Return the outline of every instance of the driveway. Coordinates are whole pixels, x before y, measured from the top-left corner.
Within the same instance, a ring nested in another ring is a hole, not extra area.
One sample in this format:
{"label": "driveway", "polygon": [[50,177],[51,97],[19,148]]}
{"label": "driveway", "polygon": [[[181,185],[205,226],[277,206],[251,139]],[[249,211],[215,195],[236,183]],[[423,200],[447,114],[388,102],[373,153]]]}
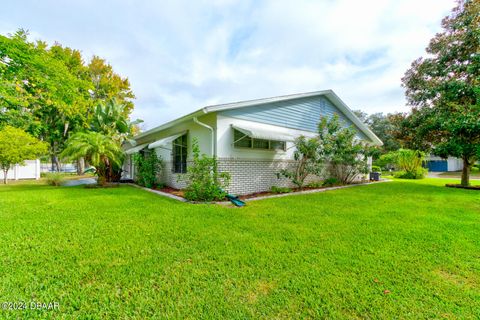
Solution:
{"label": "driveway", "polygon": [[[460,179],[461,177],[461,172],[457,171],[453,172],[428,172],[428,177],[431,178],[445,178]],[[471,180],[480,180],[480,174],[478,173],[472,173],[470,177]]]}

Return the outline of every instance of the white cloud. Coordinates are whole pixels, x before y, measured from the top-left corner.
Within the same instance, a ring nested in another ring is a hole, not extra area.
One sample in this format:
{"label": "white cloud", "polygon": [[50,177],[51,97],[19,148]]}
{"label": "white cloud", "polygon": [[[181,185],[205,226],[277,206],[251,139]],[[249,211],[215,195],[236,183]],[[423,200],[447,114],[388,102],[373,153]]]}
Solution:
{"label": "white cloud", "polygon": [[0,13],[0,33],[12,32],[19,27],[29,29],[33,35],[51,42],[55,40],[81,50],[87,57],[96,54],[106,58],[118,72],[129,78],[137,98],[134,116],[145,119],[145,127],[149,128],[209,104],[220,103],[284,94],[332,88],[353,108],[360,108],[368,112],[406,110],[400,79],[413,60],[423,54],[430,38],[440,30],[440,20],[456,5],[454,0],[357,1],[353,0],[325,1],[242,1],[238,0],[141,2],[133,1],[84,1],[59,5],[56,1],[32,1],[19,3],[11,1]]}

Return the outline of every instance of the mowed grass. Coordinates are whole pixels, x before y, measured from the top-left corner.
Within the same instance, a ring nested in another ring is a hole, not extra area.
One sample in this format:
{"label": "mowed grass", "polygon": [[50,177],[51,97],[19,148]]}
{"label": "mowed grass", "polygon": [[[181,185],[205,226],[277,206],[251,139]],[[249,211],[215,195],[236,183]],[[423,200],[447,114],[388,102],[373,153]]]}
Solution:
{"label": "mowed grass", "polygon": [[110,189],[58,188],[32,184],[22,184],[0,187],[0,301],[59,302],[59,310],[0,311],[0,319],[37,318],[107,319],[185,318],[224,319],[265,318],[330,318],[334,319],[377,318],[418,319],[422,318],[475,319],[480,315],[480,192],[442,187],[447,180],[428,179],[420,181],[396,181],[327,192],[249,202],[245,209],[228,208],[217,205],[195,205],[180,203],[128,186]]}

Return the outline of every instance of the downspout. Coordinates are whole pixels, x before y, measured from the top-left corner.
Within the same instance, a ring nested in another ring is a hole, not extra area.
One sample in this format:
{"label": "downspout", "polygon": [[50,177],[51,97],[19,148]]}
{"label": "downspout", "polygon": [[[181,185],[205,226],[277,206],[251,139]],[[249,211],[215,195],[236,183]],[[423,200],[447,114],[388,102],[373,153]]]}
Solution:
{"label": "downspout", "polygon": [[215,140],[214,129],[210,126],[204,123],[200,122],[197,118],[198,117],[193,117],[193,121],[197,124],[206,128],[210,130],[211,132],[211,151],[212,157],[214,157],[216,156],[215,151]]}

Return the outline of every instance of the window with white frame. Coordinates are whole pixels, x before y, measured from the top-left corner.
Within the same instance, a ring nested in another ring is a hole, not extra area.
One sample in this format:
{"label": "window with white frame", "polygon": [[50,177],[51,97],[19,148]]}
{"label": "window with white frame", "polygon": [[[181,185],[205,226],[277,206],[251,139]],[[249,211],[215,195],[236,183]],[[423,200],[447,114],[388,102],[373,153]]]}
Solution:
{"label": "window with white frame", "polygon": [[173,141],[172,152],[173,163],[172,170],[175,173],[186,173],[187,169],[187,134],[184,134]]}

